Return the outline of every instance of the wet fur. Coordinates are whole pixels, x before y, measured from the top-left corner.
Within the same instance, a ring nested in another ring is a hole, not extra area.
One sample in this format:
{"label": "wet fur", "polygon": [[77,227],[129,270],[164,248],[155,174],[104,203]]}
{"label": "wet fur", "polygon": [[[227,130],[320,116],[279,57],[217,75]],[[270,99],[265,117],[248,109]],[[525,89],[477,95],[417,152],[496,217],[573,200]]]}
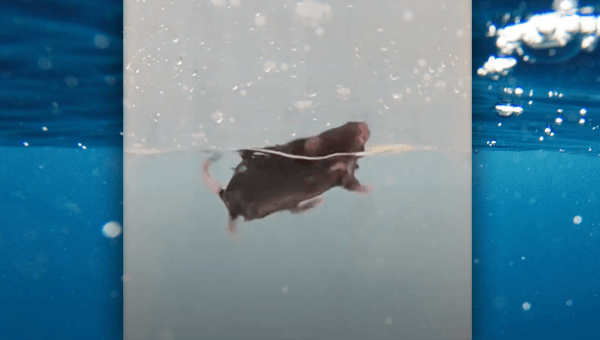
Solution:
{"label": "wet fur", "polygon": [[[263,218],[277,211],[289,210],[295,213],[312,209],[319,201],[319,196],[333,187],[340,186],[350,191],[367,192],[368,188],[361,185],[354,175],[359,157],[351,156],[341,156],[318,161],[296,160],[279,156],[260,154],[245,149],[239,153],[243,161],[236,167],[234,175],[226,188],[222,188],[209,174],[209,167],[214,158],[203,162],[203,177],[205,184],[223,200],[229,213],[229,231],[235,233],[235,220],[241,216],[247,221]],[[316,157],[342,152],[362,152],[369,135],[367,124],[352,122],[340,127],[328,130],[314,137],[297,139],[286,144],[267,148],[289,154]]]}

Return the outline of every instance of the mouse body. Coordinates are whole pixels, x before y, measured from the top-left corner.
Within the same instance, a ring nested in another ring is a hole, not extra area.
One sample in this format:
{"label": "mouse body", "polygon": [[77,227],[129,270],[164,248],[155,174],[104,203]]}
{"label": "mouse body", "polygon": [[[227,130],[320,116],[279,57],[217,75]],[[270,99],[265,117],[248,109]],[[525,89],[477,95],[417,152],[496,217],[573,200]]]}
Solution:
{"label": "mouse body", "polygon": [[[228,230],[231,234],[236,232],[235,222],[238,217],[243,217],[245,221],[260,219],[279,211],[287,210],[293,213],[300,213],[314,208],[323,201],[321,195],[330,189],[339,186],[351,191],[363,193],[369,192],[370,187],[361,185],[355,175],[355,170],[359,168],[357,162],[360,157],[346,154],[365,151],[364,145],[369,137],[369,130],[365,122],[351,122],[342,126],[328,130],[314,137],[296,139],[288,143],[262,149],[278,151],[277,155],[258,152],[254,149],[239,150],[242,160],[234,170],[234,175],[226,187],[222,187],[210,176],[209,169],[212,159],[205,161],[203,165],[203,179],[205,184],[225,202],[229,217]],[[295,159],[284,155],[315,157],[333,155],[326,159]],[[338,152],[346,155],[336,156]]]}

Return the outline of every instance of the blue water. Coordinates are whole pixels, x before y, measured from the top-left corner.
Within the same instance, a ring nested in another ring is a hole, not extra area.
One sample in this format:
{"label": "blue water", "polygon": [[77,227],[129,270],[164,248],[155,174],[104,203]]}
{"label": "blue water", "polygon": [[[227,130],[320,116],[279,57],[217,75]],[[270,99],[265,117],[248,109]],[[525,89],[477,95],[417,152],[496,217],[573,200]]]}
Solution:
{"label": "blue water", "polygon": [[102,147],[83,150],[75,148],[40,147],[16,148],[0,147],[0,173],[2,180],[0,226],[0,302],[0,339],[117,339],[122,337],[122,270],[123,246],[122,237],[110,238],[103,236],[102,226],[109,221],[123,222],[122,200],[122,151],[120,147]]}
{"label": "blue water", "polygon": [[111,221],[122,223],[122,95],[122,29],[123,11],[121,1],[43,1],[3,1],[0,16],[0,166],[0,339],[122,339],[122,236],[107,239],[102,232],[103,225]]}
{"label": "blue water", "polygon": [[[0,194],[0,337],[4,339],[80,338],[91,339],[122,339],[122,235],[115,238],[104,237],[100,228],[109,221],[122,222],[122,3],[115,1],[88,1],[79,3],[55,0],[48,2],[27,1],[3,3],[1,17],[0,79],[0,172],[2,180]],[[473,75],[473,339],[594,339],[599,335],[600,275],[599,133],[600,49],[590,53],[579,53],[564,62],[533,65],[519,62],[510,75],[495,81]],[[473,68],[474,72],[495,50],[493,39],[485,37],[485,23],[518,8],[521,1],[473,1]],[[501,101],[525,106],[522,116],[502,118],[495,113],[494,106]],[[505,93],[502,89],[517,86],[534,90],[533,105]],[[538,140],[548,124],[555,129],[555,137]],[[588,109],[586,124],[578,125],[577,114],[582,107]],[[564,109],[565,122],[560,127],[553,123],[558,109]],[[532,11],[549,9],[552,1],[535,2]],[[548,97],[548,91],[562,93],[564,97]]]}
{"label": "blue water", "polygon": [[[600,336],[598,307],[600,302],[600,231],[600,122],[600,50],[576,53],[569,59],[560,61],[549,58],[545,63],[531,64],[519,61],[510,73],[496,81],[477,76],[476,71],[490,56],[496,54],[495,39],[486,37],[488,20],[497,25],[505,12],[514,15],[551,10],[552,1],[524,2],[527,6],[520,14],[517,10],[522,1],[473,1],[473,321],[474,339],[596,339]],[[494,108],[497,102],[523,106],[524,112],[518,117],[499,117]],[[533,89],[533,96],[519,97],[505,93],[504,89],[521,86],[526,94]],[[579,124],[581,108],[587,109],[585,125]],[[560,126],[555,123],[560,109],[565,120]],[[543,131],[549,126],[556,133],[550,137]],[[580,6],[600,4],[580,1]],[[550,91],[564,95],[549,97]]]}
{"label": "blue water", "polygon": [[38,146],[78,147],[79,142],[85,146],[122,146],[122,99],[123,9],[121,1],[67,1],[55,0],[48,2],[25,0],[19,1],[3,2],[0,14],[2,43],[0,49],[0,145],[17,147],[21,145]]}
{"label": "blue water", "polygon": [[[597,157],[600,153],[600,119],[598,115],[600,111],[600,48],[596,48],[593,52],[580,51],[564,62],[559,57],[546,57],[543,62],[531,63],[519,61],[509,74],[495,81],[477,75],[477,69],[482,66],[489,57],[497,55],[495,39],[486,37],[487,29],[486,25],[489,21],[501,29],[502,25],[502,17],[506,14],[526,18],[528,13],[538,13],[551,11],[552,1],[508,1],[496,2],[475,0],[473,4],[473,56],[472,60],[473,76],[473,147],[477,150],[488,147],[495,140],[494,147],[516,151],[531,150],[543,150],[576,153],[587,153]],[[517,117],[501,117],[496,114],[495,107],[499,103],[523,106],[524,112]],[[579,51],[576,44],[567,44],[565,54]],[[581,109],[587,110],[585,123],[580,125]],[[560,126],[554,121],[559,115],[559,109],[564,120]],[[549,136],[543,131],[549,126],[555,133],[554,137]],[[584,2],[580,0],[580,6],[600,4],[592,1]],[[519,96],[513,93],[518,86],[523,89],[523,95]],[[523,10],[518,10],[521,3],[526,4]],[[508,94],[504,89],[514,90]],[[562,54],[559,48],[556,56]]]}

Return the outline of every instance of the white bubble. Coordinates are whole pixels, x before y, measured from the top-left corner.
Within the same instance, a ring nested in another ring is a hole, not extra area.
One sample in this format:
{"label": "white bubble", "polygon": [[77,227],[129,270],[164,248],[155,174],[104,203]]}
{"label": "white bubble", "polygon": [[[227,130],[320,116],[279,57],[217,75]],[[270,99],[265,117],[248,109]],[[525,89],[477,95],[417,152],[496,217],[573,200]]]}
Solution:
{"label": "white bubble", "polygon": [[96,34],[94,37],[94,45],[99,49],[105,49],[109,47],[109,39],[106,35],[100,34]]}
{"label": "white bubble", "polygon": [[280,67],[281,70],[283,71],[287,71],[289,67],[290,66],[286,63],[282,63]]}
{"label": "white bubble", "polygon": [[119,222],[113,221],[106,223],[102,228],[102,232],[104,236],[110,238],[114,238],[120,235],[122,231],[122,228]]}
{"label": "white bubble", "polygon": [[217,123],[221,123],[223,120],[224,116],[222,112],[220,111],[215,111],[211,116],[212,119]]}
{"label": "white bubble", "polygon": [[387,317],[385,320],[385,324],[389,325],[390,324],[391,324],[393,320],[392,319],[391,317]]}
{"label": "white bubble", "polygon": [[341,85],[338,85],[336,90],[338,97],[339,98],[345,101],[348,99],[351,91],[350,89],[345,87]]}
{"label": "white bubble", "polygon": [[582,217],[578,215],[573,218],[573,223],[577,225],[581,223],[582,221]]}
{"label": "white bubble", "polygon": [[282,291],[284,294],[288,293],[289,289],[288,286],[284,286],[282,287]]}
{"label": "white bubble", "polygon": [[573,302],[573,301],[569,299],[569,300],[566,301],[566,305],[568,306],[572,306]]}
{"label": "white bubble", "polygon": [[317,36],[323,36],[324,34],[324,28],[319,26],[319,27],[316,28],[315,32]]}
{"label": "white bubble", "polygon": [[230,0],[230,5],[235,8],[241,7],[240,6],[241,4],[241,0]]}
{"label": "white bubble", "polygon": [[523,310],[527,311],[530,310],[531,306],[532,305],[528,302],[524,302],[522,306]]}
{"label": "white bubble", "polygon": [[306,44],[304,47],[304,50],[307,52],[309,52],[311,49],[310,45]]}
{"label": "white bubble", "polygon": [[413,13],[409,11],[406,11],[403,16],[404,20],[408,22],[412,21],[413,17]]}
{"label": "white bubble", "polygon": [[51,69],[52,67],[52,63],[49,59],[45,58],[39,58],[38,61],[38,65],[41,69],[46,71]]}
{"label": "white bubble", "polygon": [[303,101],[298,101],[294,103],[294,105],[298,111],[302,111],[306,109],[308,109],[312,107],[313,102],[309,100],[305,100]]}
{"label": "white bubble", "polygon": [[72,76],[67,76],[65,79],[65,83],[70,87],[75,87],[79,84],[79,80],[76,77]]}
{"label": "white bubble", "polygon": [[518,116],[523,113],[523,107],[519,106],[508,103],[506,104],[498,104],[495,106],[496,112],[499,116],[506,117],[508,117],[514,114]]}
{"label": "white bubble", "polygon": [[255,17],[254,22],[257,27],[262,27],[266,25],[266,18],[265,16],[258,13]]}
{"label": "white bubble", "polygon": [[218,7],[224,7],[226,5],[226,1],[224,0],[213,0],[211,1],[213,5],[213,6]]}
{"label": "white bubble", "polygon": [[114,76],[106,76],[105,79],[105,83],[109,85],[114,85],[116,82],[116,80]]}
{"label": "white bubble", "polygon": [[324,4],[314,1],[307,0],[297,3],[295,10],[295,14],[301,18],[302,18],[313,27],[318,26],[320,21],[324,19],[331,19],[332,13],[331,6],[328,4]]}
{"label": "white bubble", "polygon": [[267,61],[264,63],[263,70],[263,71],[267,73],[274,72],[277,70],[277,66],[275,62],[271,61]]}
{"label": "white bubble", "polygon": [[563,118],[560,116],[555,119],[555,123],[558,125],[561,125],[563,121]]}

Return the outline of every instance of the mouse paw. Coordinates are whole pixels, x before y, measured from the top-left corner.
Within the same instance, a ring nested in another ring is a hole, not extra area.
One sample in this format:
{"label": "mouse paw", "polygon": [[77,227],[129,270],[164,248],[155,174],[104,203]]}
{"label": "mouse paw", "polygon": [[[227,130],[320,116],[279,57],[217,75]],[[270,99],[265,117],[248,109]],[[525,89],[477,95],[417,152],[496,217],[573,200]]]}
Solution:
{"label": "mouse paw", "polygon": [[324,200],[320,197],[316,197],[299,203],[296,208],[290,209],[291,213],[294,214],[298,214],[312,209],[322,204]]}
{"label": "mouse paw", "polygon": [[369,194],[373,192],[372,186],[368,185],[361,185],[357,188],[356,192],[360,194]]}

